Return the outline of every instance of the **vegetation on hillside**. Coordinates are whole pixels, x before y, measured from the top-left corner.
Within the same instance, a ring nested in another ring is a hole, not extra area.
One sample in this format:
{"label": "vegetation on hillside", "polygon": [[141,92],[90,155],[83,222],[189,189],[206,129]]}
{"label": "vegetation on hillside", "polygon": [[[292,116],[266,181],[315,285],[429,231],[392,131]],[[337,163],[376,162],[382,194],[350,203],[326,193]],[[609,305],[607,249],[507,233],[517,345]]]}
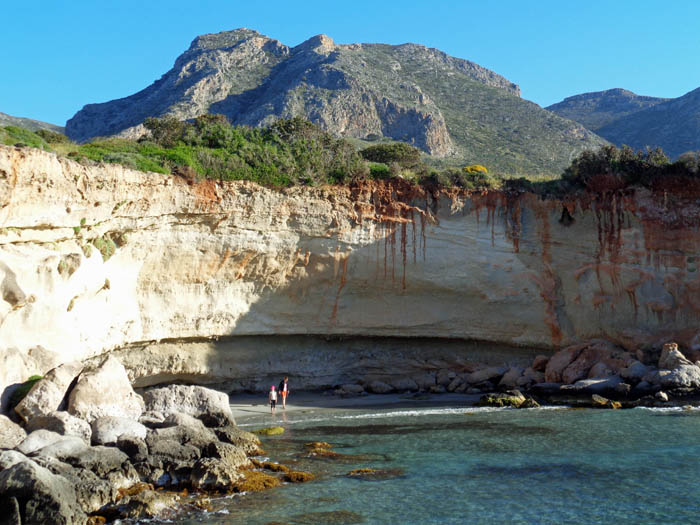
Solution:
{"label": "vegetation on hillside", "polygon": [[[46,130],[34,132],[11,126],[0,128],[0,143],[35,147],[60,154],[87,164],[99,162],[120,164],[137,170],[177,174],[192,178],[226,180],[250,180],[269,187],[282,187],[295,185],[344,184],[357,180],[399,178],[425,186],[479,190],[502,188],[507,191],[529,191],[544,195],[561,195],[582,190],[601,192],[639,185],[650,185],[666,176],[697,177],[700,173],[700,152],[684,154],[674,163],[659,149],[635,151],[628,147],[606,146],[594,151],[583,151],[558,179],[501,178],[493,176],[483,164],[437,169],[426,164],[426,159],[416,147],[400,142],[379,143],[359,150],[349,141],[336,138],[304,119],[280,120],[266,128],[232,126],[222,115],[203,115],[189,123],[171,117],[147,119],[144,124],[151,134],[137,141],[120,138],[99,139],[83,145],[74,144],[62,134]],[[98,247],[105,257],[109,257],[110,246]]]}

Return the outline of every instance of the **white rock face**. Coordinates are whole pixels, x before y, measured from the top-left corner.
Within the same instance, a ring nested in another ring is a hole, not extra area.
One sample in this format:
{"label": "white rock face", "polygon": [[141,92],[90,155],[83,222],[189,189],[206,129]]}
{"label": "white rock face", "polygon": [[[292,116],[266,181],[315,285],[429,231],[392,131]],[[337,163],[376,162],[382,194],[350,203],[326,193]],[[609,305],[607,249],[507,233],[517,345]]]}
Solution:
{"label": "white rock face", "polygon": [[143,411],[143,399],[133,391],[126,372],[122,364],[115,357],[108,357],[100,367],[93,371],[83,373],[69,395],[68,410],[71,414],[83,419],[90,423],[101,417],[108,416],[123,417],[137,421]]}
{"label": "white rock face", "polygon": [[[130,380],[140,387],[173,380],[213,383],[237,380],[243,388],[268,388],[286,374],[295,380],[292,388],[340,385],[373,375],[390,384],[397,377],[409,377],[420,383],[436,369],[425,366],[425,355],[442,358],[442,369],[479,357],[498,356],[489,366],[505,362],[498,347],[460,343],[469,339],[523,348],[522,352],[559,348],[596,337],[611,340],[628,349],[675,339],[684,348],[697,338],[700,324],[696,261],[700,259],[700,205],[679,195],[640,189],[621,197],[583,195],[570,201],[544,200],[530,194],[428,194],[399,185],[369,183],[348,187],[296,188],[278,191],[247,183],[192,183],[176,176],[141,173],[113,165],[84,166],[41,151],[1,146],[0,155],[0,390],[4,401],[11,386],[66,362],[115,353],[127,368]],[[91,242],[98,239],[113,239],[116,251],[106,261]],[[429,346],[426,338],[443,338],[444,344]],[[509,365],[528,366],[508,357]]]}
{"label": "white rock face", "polygon": [[44,378],[38,381],[19,404],[15,407],[15,411],[21,416],[24,421],[28,422],[34,418],[51,414],[59,409],[73,380],[79,375],[83,368],[82,364],[78,362],[68,362],[49,371]]}

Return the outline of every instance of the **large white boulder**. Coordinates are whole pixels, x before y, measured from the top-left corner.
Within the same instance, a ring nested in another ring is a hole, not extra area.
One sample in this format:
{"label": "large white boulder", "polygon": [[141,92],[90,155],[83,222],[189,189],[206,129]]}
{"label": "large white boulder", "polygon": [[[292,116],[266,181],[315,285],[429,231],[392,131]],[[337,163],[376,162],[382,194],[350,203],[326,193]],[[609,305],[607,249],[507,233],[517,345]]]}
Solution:
{"label": "large white boulder", "polygon": [[72,414],[82,418],[90,423],[98,418],[106,416],[124,417],[137,421],[143,411],[144,405],[143,399],[133,390],[124,366],[115,357],[108,357],[97,369],[82,374],[69,396],[68,411]]}
{"label": "large white boulder", "polygon": [[228,395],[225,393],[199,386],[172,385],[149,390],[144,393],[144,398],[146,410],[159,412],[166,416],[180,412],[193,416],[201,420],[208,426],[223,426],[227,424],[235,423],[230,407]]}
{"label": "large white boulder", "polygon": [[25,422],[29,422],[32,418],[49,414],[61,409],[61,405],[65,398],[69,388],[74,379],[82,372],[84,366],[79,362],[67,362],[49,371],[44,377],[36,383],[21,402],[15,407],[15,411],[20,415]]}

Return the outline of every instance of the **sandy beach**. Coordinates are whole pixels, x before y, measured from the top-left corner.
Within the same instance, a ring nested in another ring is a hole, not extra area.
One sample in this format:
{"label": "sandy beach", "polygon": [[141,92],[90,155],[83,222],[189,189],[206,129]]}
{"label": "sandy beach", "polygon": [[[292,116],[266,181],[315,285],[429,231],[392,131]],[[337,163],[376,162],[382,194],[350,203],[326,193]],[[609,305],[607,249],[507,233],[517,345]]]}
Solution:
{"label": "sandy beach", "polygon": [[269,422],[283,421],[285,414],[290,414],[338,409],[356,410],[363,410],[369,407],[380,408],[406,408],[444,406],[469,406],[479,399],[480,395],[454,394],[374,394],[352,397],[343,397],[314,392],[292,392],[288,397],[286,409],[282,409],[281,402],[278,402],[276,413],[271,415],[266,395],[238,394],[230,396],[231,409],[237,423],[244,423],[249,420],[259,421],[260,416],[269,416]]}

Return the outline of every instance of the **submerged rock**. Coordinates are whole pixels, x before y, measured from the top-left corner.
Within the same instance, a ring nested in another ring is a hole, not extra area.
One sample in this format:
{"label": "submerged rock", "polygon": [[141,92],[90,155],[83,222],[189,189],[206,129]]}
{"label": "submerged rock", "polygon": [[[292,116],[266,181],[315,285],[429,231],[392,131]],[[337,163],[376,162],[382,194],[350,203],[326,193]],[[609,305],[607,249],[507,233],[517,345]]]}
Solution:
{"label": "submerged rock", "polygon": [[280,435],[284,433],[284,428],[279,426],[275,427],[269,427],[250,431],[254,434],[263,435],[267,436]]}
{"label": "submerged rock", "polygon": [[526,402],[526,397],[519,391],[516,390],[503,393],[490,393],[482,396],[476,404],[476,406],[510,407],[516,408],[520,408],[522,404]]}

